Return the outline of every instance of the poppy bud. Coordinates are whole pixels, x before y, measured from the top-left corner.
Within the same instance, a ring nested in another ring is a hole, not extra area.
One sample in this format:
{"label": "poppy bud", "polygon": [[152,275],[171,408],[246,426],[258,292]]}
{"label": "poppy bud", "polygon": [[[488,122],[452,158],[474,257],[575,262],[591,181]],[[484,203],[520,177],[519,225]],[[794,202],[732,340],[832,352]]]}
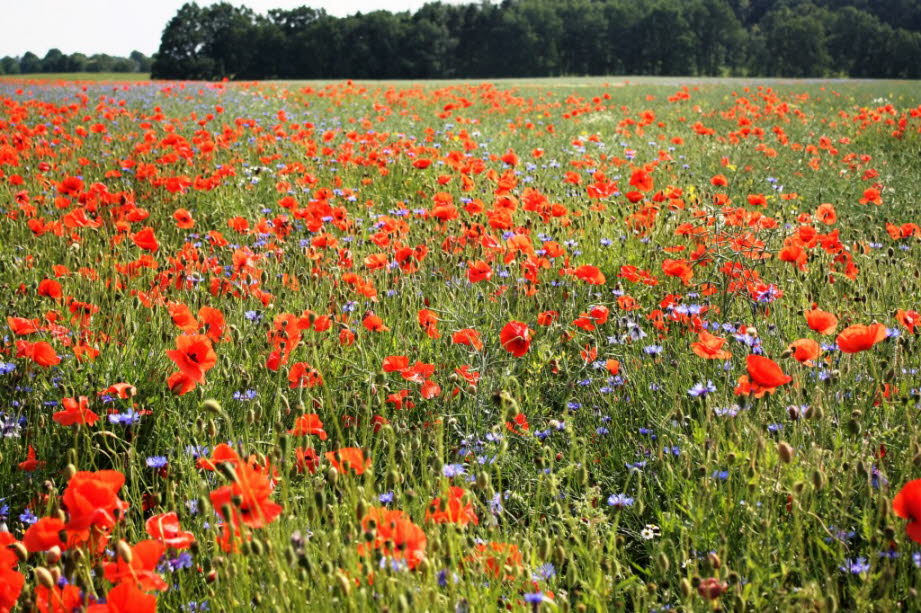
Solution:
{"label": "poppy bud", "polygon": [[202,409],[209,412],[213,413],[218,414],[222,412],[222,406],[217,400],[213,399],[206,399],[202,404]]}
{"label": "poppy bud", "polygon": [[693,589],[691,584],[689,580],[685,578],[682,578],[679,584],[679,590],[683,598],[688,598],[691,594]]}
{"label": "poppy bud", "polygon": [[116,550],[118,555],[126,564],[131,565],[133,558],[133,553],[129,544],[125,540],[120,540],[117,544]]}
{"label": "poppy bud", "polygon": [[783,441],[778,444],[778,453],[780,458],[783,463],[788,464],[792,461],[794,455],[794,451],[792,447],[786,442]]}
{"label": "poppy bud", "polygon": [[9,546],[14,552],[20,561],[24,562],[28,559],[29,555],[28,551],[22,543],[17,541]]}
{"label": "poppy bud", "polygon": [[338,481],[339,477],[339,471],[334,467],[330,467],[326,472],[326,481],[332,485],[336,485]]}
{"label": "poppy bud", "polygon": [[72,477],[76,474],[77,470],[73,463],[71,463],[66,466],[64,471],[65,479],[69,481]]}
{"label": "poppy bud", "polygon": [[350,591],[350,584],[348,579],[345,575],[341,573],[336,573],[336,587],[342,595],[348,595]]}
{"label": "poppy bud", "polygon": [[718,570],[721,566],[721,560],[719,556],[714,552],[708,553],[708,561],[710,565],[714,570]]}
{"label": "poppy bud", "polygon": [[33,570],[36,583],[48,589],[52,589],[54,586],[54,580],[49,570],[43,567],[37,567]]}
{"label": "poppy bud", "polygon": [[815,490],[819,491],[823,489],[826,481],[824,473],[820,469],[816,469],[812,474],[812,478],[813,486]]}

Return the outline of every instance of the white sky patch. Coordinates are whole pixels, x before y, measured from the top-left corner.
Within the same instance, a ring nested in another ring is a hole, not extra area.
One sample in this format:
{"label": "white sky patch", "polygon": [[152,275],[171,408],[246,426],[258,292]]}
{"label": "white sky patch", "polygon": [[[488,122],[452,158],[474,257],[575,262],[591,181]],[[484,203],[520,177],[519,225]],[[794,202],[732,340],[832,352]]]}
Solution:
{"label": "white sky patch", "polygon": [[[20,56],[30,50],[42,59],[50,48],[57,48],[66,54],[80,52],[89,55],[101,53],[117,56],[127,56],[135,49],[149,56],[158,50],[162,30],[186,0],[0,0],[0,12],[4,25],[0,39],[0,56]],[[247,0],[243,2],[230,2],[237,6],[242,4],[258,13],[264,14],[272,8],[290,9],[306,5],[338,17],[377,10],[388,10],[392,12],[414,11],[427,2],[423,0]],[[441,0],[449,4],[470,4],[479,0]],[[197,2],[201,6],[214,4],[208,0]]]}

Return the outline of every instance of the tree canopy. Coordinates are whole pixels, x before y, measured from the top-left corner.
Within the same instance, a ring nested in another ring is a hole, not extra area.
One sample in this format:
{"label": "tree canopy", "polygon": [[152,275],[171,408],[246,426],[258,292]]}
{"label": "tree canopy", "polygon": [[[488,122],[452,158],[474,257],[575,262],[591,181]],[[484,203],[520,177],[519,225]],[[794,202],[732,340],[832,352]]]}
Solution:
{"label": "tree canopy", "polygon": [[378,11],[338,18],[305,6],[261,15],[223,2],[203,8],[194,3],[183,5],[166,27],[153,67],[153,77],[183,79],[354,78],[358,79],[520,77],[620,74],[657,75],[839,76],[913,78],[921,76],[921,3],[907,0],[505,0],[500,4],[449,5],[438,2],[428,3],[414,13]]}

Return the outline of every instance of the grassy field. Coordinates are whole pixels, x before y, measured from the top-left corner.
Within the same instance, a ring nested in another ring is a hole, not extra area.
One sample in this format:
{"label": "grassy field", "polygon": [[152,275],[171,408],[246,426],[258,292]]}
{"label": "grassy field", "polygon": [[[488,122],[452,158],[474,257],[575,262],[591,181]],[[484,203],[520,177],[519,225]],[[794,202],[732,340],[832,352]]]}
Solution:
{"label": "grassy field", "polygon": [[[915,336],[921,284],[921,86],[911,82],[607,78],[518,81],[179,83],[68,83],[46,74],[43,81],[0,78],[0,284],[6,326],[0,350],[0,610],[124,611],[527,610],[914,610],[921,573],[921,390],[921,349]],[[141,80],[147,75],[79,75],[108,81]]]}
{"label": "grassy field", "polygon": [[150,79],[150,73],[32,73],[30,74],[0,75],[0,81],[4,80],[9,81],[67,81],[71,82],[94,81],[120,81],[130,82],[145,81]]}

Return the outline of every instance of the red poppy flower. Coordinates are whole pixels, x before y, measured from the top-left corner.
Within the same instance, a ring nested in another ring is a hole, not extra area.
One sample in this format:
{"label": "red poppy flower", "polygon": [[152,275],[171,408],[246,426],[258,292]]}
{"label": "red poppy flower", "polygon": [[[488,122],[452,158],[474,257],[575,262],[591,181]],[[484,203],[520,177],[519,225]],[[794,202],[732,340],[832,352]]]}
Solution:
{"label": "red poppy flower", "polygon": [[290,389],[311,388],[323,385],[323,379],[319,372],[308,364],[304,362],[297,362],[292,365],[289,371],[288,378]]}
{"label": "red poppy flower", "polygon": [[172,218],[176,221],[177,228],[182,229],[189,229],[194,228],[195,222],[190,212],[184,208],[180,208],[175,211]]}
{"label": "red poppy flower", "polygon": [[426,521],[437,523],[451,523],[461,526],[465,526],[470,523],[479,526],[479,521],[471,502],[464,503],[463,500],[467,493],[462,487],[451,486],[448,490],[448,495],[446,499],[436,498],[431,502],[425,516]]}
{"label": "red poppy flower", "polygon": [[591,285],[600,285],[605,283],[606,279],[603,273],[597,267],[590,265],[583,265],[576,268],[573,273],[577,278]]}
{"label": "red poppy flower", "polygon": [[398,560],[404,560],[409,568],[413,569],[424,559],[427,540],[424,531],[416,525],[400,510],[392,510],[380,507],[372,507],[361,521],[362,528],[365,532],[375,534],[372,542],[360,544],[358,548],[359,554],[363,555],[372,549],[377,549],[385,556]]}
{"label": "red poppy flower", "polygon": [[155,252],[160,248],[152,227],[147,226],[138,232],[131,235],[131,239],[136,246],[147,251]]}
{"label": "red poppy flower", "polygon": [[[14,570],[12,566],[0,565],[0,611],[9,611],[13,609],[20,595],[25,583],[25,576]],[[15,559],[15,555],[10,551],[10,555]]]}
{"label": "red poppy flower", "polygon": [[80,589],[74,585],[55,585],[50,588],[39,584],[35,589],[35,603],[36,609],[42,613],[68,613],[82,608],[82,599]]}
{"label": "red poppy flower", "polygon": [[884,340],[887,336],[886,327],[882,324],[876,323],[869,325],[864,325],[856,324],[844,329],[836,338],[836,342],[840,350],[844,353],[850,354],[868,350],[878,343]]}
{"label": "red poppy flower", "polygon": [[213,349],[211,341],[207,336],[199,334],[183,335],[176,338],[176,349],[167,351],[167,355],[179,368],[182,373],[191,380],[197,383],[204,383],[204,374],[216,364],[217,356]]}
{"label": "red poppy flower", "polygon": [[763,356],[751,354],[747,358],[746,362],[747,372],[752,381],[763,388],[775,388],[788,383],[792,380],[792,377],[783,373],[781,367],[772,360]]}
{"label": "red poppy flower", "polygon": [[39,331],[39,320],[33,320],[17,317],[7,317],[7,323],[14,335],[21,336],[29,335]]}
{"label": "red poppy flower", "polygon": [[[474,553],[468,560],[480,564],[485,572],[497,578],[509,569],[517,569],[523,565],[523,557],[518,547],[513,544],[493,541],[486,543],[477,543],[474,547]],[[504,578],[513,579],[512,575],[506,574]]]}
{"label": "red poppy flower", "polygon": [[727,360],[732,358],[731,352],[721,349],[727,341],[723,338],[714,335],[704,330],[699,333],[698,337],[698,341],[691,344],[691,348],[695,355],[705,359],[710,359]]}
{"label": "red poppy flower", "polygon": [[371,460],[364,457],[364,452],[359,448],[350,447],[348,448],[343,448],[333,452],[326,452],[325,456],[330,463],[341,473],[352,471],[356,475],[361,475],[371,464]]}
{"label": "red poppy flower", "polygon": [[304,414],[296,419],[293,428],[288,430],[288,434],[296,436],[318,435],[320,440],[327,440],[327,434],[323,428],[323,423],[317,414]]}
{"label": "red poppy flower", "polygon": [[50,549],[55,546],[62,548],[66,548],[66,544],[61,538],[61,532],[65,530],[65,523],[57,517],[45,517],[40,519],[29,527],[23,536],[22,543],[30,553],[42,552]]}
{"label": "red poppy flower", "polygon": [[486,262],[480,261],[476,261],[469,264],[467,276],[470,283],[475,283],[489,280],[492,276],[493,272],[491,267]]}
{"label": "red poppy flower", "polygon": [[16,345],[17,351],[16,358],[28,358],[40,366],[47,367],[54,366],[60,363],[61,359],[50,344],[44,341],[33,343],[23,340],[17,340]]}
{"label": "red poppy flower", "polygon": [[901,309],[897,311],[896,316],[897,321],[907,329],[911,334],[915,334],[915,327],[921,324],[921,314],[913,310],[906,311]]}
{"label": "red poppy flower", "polygon": [[[274,486],[266,473],[247,464],[238,464],[235,468],[235,479],[233,483],[219,488],[211,492],[210,497],[212,504],[225,520],[236,526],[241,523],[251,528],[261,528],[275,520],[282,513],[282,506],[269,500]],[[224,514],[229,510],[229,516]]]}
{"label": "red poppy flower", "polygon": [[921,478],[907,482],[896,495],[892,502],[893,510],[898,517],[910,520],[906,527],[906,532],[909,537],[917,543],[921,543]]}
{"label": "red poppy flower", "polygon": [[362,324],[366,329],[372,332],[384,332],[391,330],[383,322],[383,321],[378,315],[370,314],[363,319]]}
{"label": "red poppy flower", "polygon": [[62,290],[61,285],[58,281],[51,279],[44,279],[39,284],[37,288],[37,293],[39,296],[43,296],[51,298],[55,300],[62,298]]}
{"label": "red poppy flower", "polygon": [[69,481],[62,497],[63,502],[69,515],[69,520],[66,526],[67,531],[85,532],[92,526],[107,530],[114,526],[117,520],[128,508],[128,504],[118,498],[118,492],[124,484],[125,478],[121,472],[112,470],[92,471],[78,471]]}
{"label": "red poppy flower", "polygon": [[526,324],[518,321],[511,321],[504,326],[500,333],[500,341],[503,348],[516,357],[522,357],[527,353],[530,347],[532,333]]}
{"label": "red poppy flower", "polygon": [[648,192],[654,190],[654,184],[653,177],[644,169],[640,168],[633,171],[628,184],[634,187],[641,192]]}
{"label": "red poppy flower", "polygon": [[470,346],[479,351],[484,347],[479,334],[476,330],[470,328],[466,328],[457,331],[452,334],[452,343]]}
{"label": "red poppy flower", "polygon": [[802,338],[791,343],[788,348],[792,353],[795,360],[808,366],[812,366],[814,361],[821,355],[822,351],[821,346],[814,340],[806,338]]}
{"label": "red poppy flower", "polygon": [[295,450],[296,466],[297,472],[302,473],[308,470],[311,474],[315,473],[319,465],[319,458],[315,450],[311,448],[296,448]]}
{"label": "red poppy flower", "polygon": [[190,532],[182,530],[180,524],[177,514],[173,512],[163,514],[155,515],[148,518],[145,524],[146,531],[150,537],[162,543],[166,546],[173,549],[185,549],[191,546],[195,541],[194,535]]}
{"label": "red poppy flower", "polygon": [[27,456],[26,460],[18,464],[19,469],[28,472],[32,472],[45,465],[45,461],[38,461],[36,458],[36,453],[32,445],[28,445],[27,450]]}
{"label": "red poppy flower", "polygon": [[823,335],[833,334],[838,324],[838,319],[834,314],[814,308],[805,312],[805,317],[809,328]]}
{"label": "red poppy flower", "polygon": [[155,613],[157,605],[156,596],[143,593],[134,582],[128,581],[120,584],[110,590],[107,594],[105,603],[91,605],[86,609],[87,613]]}
{"label": "red poppy flower", "polygon": [[55,412],[53,416],[54,421],[64,426],[81,425],[86,425],[93,426],[100,417],[88,408],[88,398],[81,395],[78,399],[70,398],[63,398],[62,403],[65,410],[61,411]]}
{"label": "red poppy flower", "polygon": [[130,582],[137,585],[142,590],[166,590],[169,586],[155,571],[165,548],[164,544],[158,541],[147,539],[139,542],[131,548],[130,562],[126,561],[121,555],[116,555],[115,560],[108,562],[104,565],[104,572],[106,580],[112,583]]}

